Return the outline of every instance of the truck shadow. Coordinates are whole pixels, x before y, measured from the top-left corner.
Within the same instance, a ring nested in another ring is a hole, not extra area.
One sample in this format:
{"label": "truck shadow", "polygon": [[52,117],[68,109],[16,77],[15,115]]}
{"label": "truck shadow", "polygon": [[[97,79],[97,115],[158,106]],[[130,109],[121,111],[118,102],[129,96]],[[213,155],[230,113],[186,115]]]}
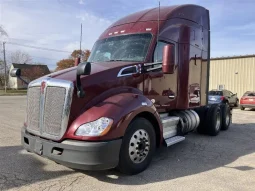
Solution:
{"label": "truck shadow", "polygon": [[[22,146],[8,146],[4,147],[0,147],[0,190],[5,190],[26,185],[29,185],[38,182],[68,175],[68,174],[75,173],[74,171],[69,169],[65,170],[61,169],[61,166],[55,164],[50,161],[38,158],[34,155],[30,154],[23,150]],[[47,164],[51,164],[51,168],[55,165],[57,169],[56,171],[51,171],[51,169],[47,169]]]}
{"label": "truck shadow", "polygon": [[114,184],[131,185],[140,185],[168,180],[201,173],[207,171],[221,167],[234,169],[240,171],[254,170],[254,168],[248,165],[246,166],[235,166],[230,164],[241,157],[255,152],[255,144],[254,140],[255,134],[255,123],[249,124],[233,124],[228,131],[223,131],[216,137],[203,136],[195,133],[188,135],[185,141],[168,148],[163,148],[158,150],[151,165],[146,171],[134,176],[126,176],[120,173],[115,170],[111,170],[99,172],[82,172],[85,174],[94,177],[101,181]]}
{"label": "truck shadow", "polygon": [[33,154],[28,154],[23,150],[21,146],[16,146],[0,147],[0,190],[9,189],[26,185],[30,185],[34,183],[43,184],[42,187],[49,186],[53,184],[59,184],[65,182],[69,185],[71,180],[78,177],[87,181],[87,176],[94,177],[100,181],[113,184],[128,185],[140,185],[174,179],[181,177],[197,174],[221,167],[241,171],[255,170],[250,166],[235,166],[231,163],[241,157],[255,152],[255,144],[254,140],[255,134],[255,123],[249,124],[233,124],[228,131],[219,133],[219,136],[213,137],[201,135],[194,133],[188,135],[185,141],[171,147],[159,149],[155,155],[153,161],[147,170],[137,175],[131,176],[127,176],[120,173],[116,170],[96,171],[74,171],[63,166],[37,156]]}

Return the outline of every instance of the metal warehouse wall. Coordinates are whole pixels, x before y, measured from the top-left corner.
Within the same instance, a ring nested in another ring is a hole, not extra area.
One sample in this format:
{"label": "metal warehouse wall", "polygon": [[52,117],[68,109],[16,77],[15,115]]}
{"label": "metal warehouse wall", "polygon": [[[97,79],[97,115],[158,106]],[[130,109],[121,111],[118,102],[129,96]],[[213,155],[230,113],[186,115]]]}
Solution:
{"label": "metal warehouse wall", "polygon": [[244,93],[245,92],[249,90],[255,90],[255,55],[251,55],[249,56],[231,57],[221,58],[212,58],[210,64],[210,77],[209,86],[210,90],[213,89],[217,89],[219,85],[224,85],[224,89],[226,89],[232,91],[233,93],[237,93],[238,97],[240,98]]}

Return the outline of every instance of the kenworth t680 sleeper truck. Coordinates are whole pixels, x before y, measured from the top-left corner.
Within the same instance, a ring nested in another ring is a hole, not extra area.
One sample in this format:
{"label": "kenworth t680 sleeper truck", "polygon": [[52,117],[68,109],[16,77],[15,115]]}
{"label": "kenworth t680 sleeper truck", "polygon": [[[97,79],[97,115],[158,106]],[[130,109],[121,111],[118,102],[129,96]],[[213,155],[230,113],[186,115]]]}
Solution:
{"label": "kenworth t680 sleeper truck", "polygon": [[[48,158],[58,163],[74,169],[93,170],[102,170],[116,167],[122,172],[128,174],[136,174],[143,171],[148,167],[157,148],[163,146],[170,146],[184,140],[187,134],[194,131],[213,136],[217,135],[222,130],[227,130],[231,122],[231,110],[227,104],[207,105],[210,58],[210,32],[209,11],[203,7],[195,5],[182,5],[156,8],[141,11],[127,16],[114,23],[104,31],[94,45],[90,56],[87,62],[79,63],[74,67],[53,73],[30,82],[28,86],[27,103],[27,117],[21,132],[23,146],[26,150]],[[15,69],[10,72],[12,76],[20,77],[20,69]]]}

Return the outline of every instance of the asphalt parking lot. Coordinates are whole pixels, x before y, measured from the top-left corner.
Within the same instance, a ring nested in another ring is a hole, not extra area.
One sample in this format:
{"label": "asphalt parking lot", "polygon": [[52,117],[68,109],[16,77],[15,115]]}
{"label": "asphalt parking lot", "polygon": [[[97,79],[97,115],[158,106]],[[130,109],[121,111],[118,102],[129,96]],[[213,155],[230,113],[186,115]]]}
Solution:
{"label": "asphalt parking lot", "polygon": [[114,170],[95,172],[80,172],[72,170],[48,160],[26,152],[22,148],[20,144],[20,129],[25,118],[25,112],[26,96],[12,96],[8,97],[0,96],[0,190],[103,190],[177,190],[254,190],[255,186],[255,111],[242,111],[236,108],[233,112],[233,123],[228,131],[222,132],[216,137],[203,136],[193,133],[187,136],[187,140],[169,148],[163,148],[158,150],[150,167],[142,173],[135,176],[126,176]]}

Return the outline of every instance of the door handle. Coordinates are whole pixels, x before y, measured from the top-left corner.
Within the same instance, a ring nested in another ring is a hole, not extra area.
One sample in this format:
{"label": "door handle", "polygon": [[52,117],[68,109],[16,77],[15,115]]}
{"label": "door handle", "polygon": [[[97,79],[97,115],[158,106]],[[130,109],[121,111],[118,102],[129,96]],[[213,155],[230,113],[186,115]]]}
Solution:
{"label": "door handle", "polygon": [[174,99],[176,97],[174,95],[170,95],[168,96],[170,99]]}

